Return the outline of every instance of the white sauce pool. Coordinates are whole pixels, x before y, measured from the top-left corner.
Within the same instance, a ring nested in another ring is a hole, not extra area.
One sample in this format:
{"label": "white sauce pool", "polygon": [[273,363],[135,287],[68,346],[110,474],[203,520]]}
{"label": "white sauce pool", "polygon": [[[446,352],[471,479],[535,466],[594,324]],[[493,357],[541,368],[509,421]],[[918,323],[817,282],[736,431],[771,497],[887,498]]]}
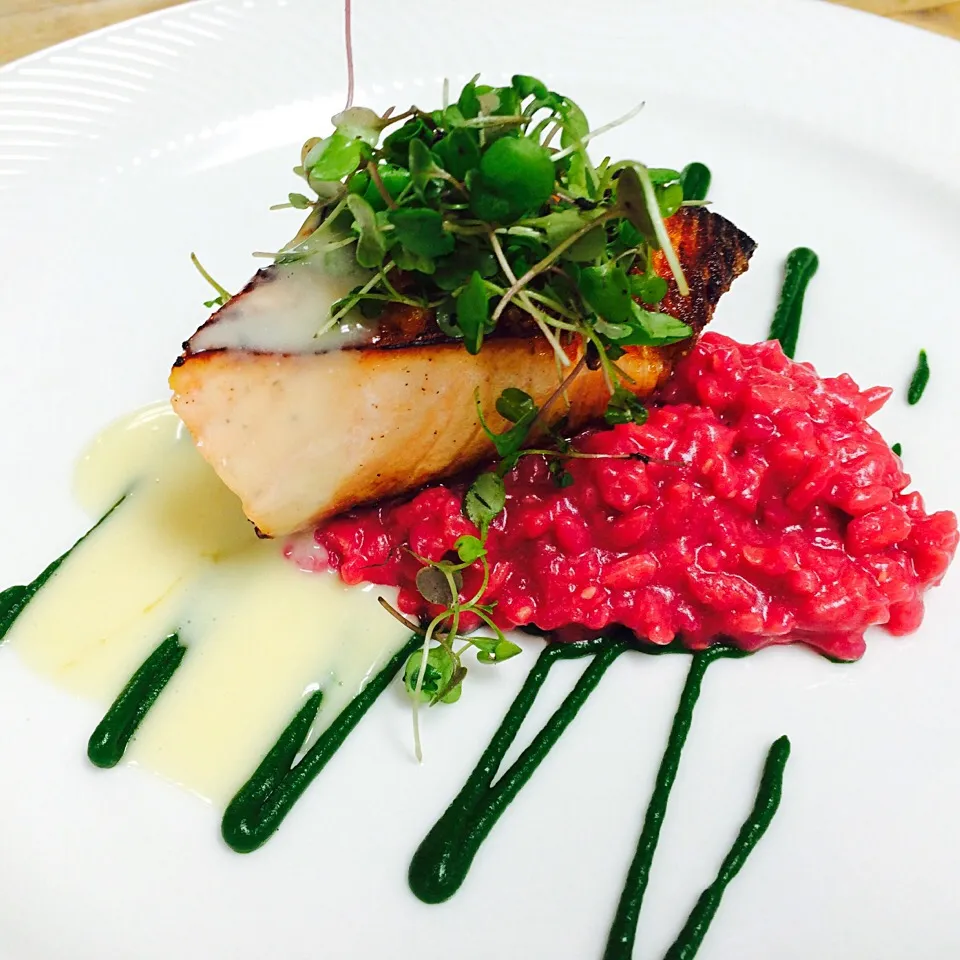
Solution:
{"label": "white sauce pool", "polygon": [[224,806],[255,768],[309,693],[320,687],[325,693],[313,736],[322,731],[404,643],[410,634],[378,606],[377,595],[396,596],[384,588],[347,588],[333,574],[304,572],[281,555],[282,543],[258,540],[235,498],[197,453],[189,436],[166,403],[139,412],[110,426],[92,445],[77,469],[76,496],[95,520],[126,494],[124,501],[70,556],[18,617],[7,640],[29,666],[64,687],[108,705],[147,656],[166,637],[176,631],[188,649],[183,662],[130,743],[125,758]]}

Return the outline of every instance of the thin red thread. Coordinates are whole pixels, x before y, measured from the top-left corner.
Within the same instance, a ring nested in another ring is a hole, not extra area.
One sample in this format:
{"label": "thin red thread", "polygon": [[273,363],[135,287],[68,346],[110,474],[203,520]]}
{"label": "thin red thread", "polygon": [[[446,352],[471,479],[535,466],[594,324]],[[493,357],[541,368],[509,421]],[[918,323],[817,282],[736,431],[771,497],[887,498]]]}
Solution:
{"label": "thin red thread", "polygon": [[351,18],[351,0],[345,0],[345,38],[347,73],[347,96],[345,109],[349,109],[352,106],[354,94],[354,67],[352,41]]}

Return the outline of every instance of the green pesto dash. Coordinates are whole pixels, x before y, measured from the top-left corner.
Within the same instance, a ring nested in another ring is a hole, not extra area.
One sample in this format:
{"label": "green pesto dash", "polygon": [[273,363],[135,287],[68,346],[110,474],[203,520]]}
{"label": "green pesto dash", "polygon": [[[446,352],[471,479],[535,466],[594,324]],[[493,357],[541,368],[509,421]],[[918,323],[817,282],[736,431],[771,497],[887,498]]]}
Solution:
{"label": "green pesto dash", "polygon": [[911,379],[908,391],[907,398],[908,404],[914,405],[920,401],[929,380],[930,372],[926,350],[920,349],[916,367]]}

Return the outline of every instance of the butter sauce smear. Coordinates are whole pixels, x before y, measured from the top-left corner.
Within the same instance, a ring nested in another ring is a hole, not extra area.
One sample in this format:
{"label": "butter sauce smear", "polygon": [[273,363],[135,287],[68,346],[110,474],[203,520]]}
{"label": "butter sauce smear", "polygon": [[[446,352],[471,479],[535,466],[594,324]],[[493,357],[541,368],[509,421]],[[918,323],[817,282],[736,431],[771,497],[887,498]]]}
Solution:
{"label": "butter sauce smear", "polygon": [[[575,483],[559,490],[541,457],[526,456],[506,479],[507,507],[491,528],[488,545],[492,573],[484,602],[495,603],[494,617],[502,628],[532,625],[570,640],[595,635],[616,623],[659,645],[680,638],[691,649],[704,649],[719,636],[749,652],[774,643],[801,641],[838,660],[857,660],[865,651],[864,630],[878,624],[896,636],[916,630],[923,616],[923,591],[940,582],[958,546],[957,519],[951,511],[927,514],[920,493],[906,491],[910,479],[882,436],[866,422],[891,396],[887,387],[861,391],[849,375],[821,379],[810,364],[790,361],[776,342],[745,345],[709,332],[680,364],[644,426],[632,424],[582,433],[575,445],[580,450],[617,456],[642,454],[668,463],[613,459],[570,460],[566,465]],[[432,616],[436,611],[418,593],[414,579],[421,565],[409,551],[434,560],[444,558],[460,535],[477,532],[461,511],[462,487],[438,484],[406,502],[356,510],[286,544],[286,554],[305,568],[337,569],[345,583],[369,582],[400,587],[398,607],[409,615]],[[465,570],[463,596],[471,596],[479,586],[479,570]]]}

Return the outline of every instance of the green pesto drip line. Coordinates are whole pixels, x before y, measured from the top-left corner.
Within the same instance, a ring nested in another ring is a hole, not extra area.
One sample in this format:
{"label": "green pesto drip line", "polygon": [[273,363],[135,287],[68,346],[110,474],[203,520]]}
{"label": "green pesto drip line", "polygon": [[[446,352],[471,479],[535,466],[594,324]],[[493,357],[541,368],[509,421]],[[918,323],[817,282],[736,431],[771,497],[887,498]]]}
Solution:
{"label": "green pesto drip line", "polygon": [[665,955],[664,960],[694,960],[719,906],[725,889],[738,873],[754,848],[769,827],[780,804],[784,771],[790,752],[790,741],[783,735],[772,744],[765,761],[759,787],[753,809],[741,828],[735,841],[722,863],[715,880],[701,895],[676,940]]}
{"label": "green pesto drip line", "polygon": [[908,404],[914,405],[920,401],[929,380],[930,372],[926,350],[920,349],[916,367],[912,376],[907,395]]}
{"label": "green pesto drip line", "polygon": [[0,592],[0,643],[2,643],[16,620],[33,598],[50,579],[69,556],[78,547],[117,509],[123,499],[122,497],[102,518],[64,553],[52,562],[29,584],[12,586]]}
{"label": "green pesto drip line", "polygon": [[684,167],[681,173],[680,181],[683,192],[683,201],[702,201],[706,199],[711,182],[711,170],[701,162],[693,162]]}
{"label": "green pesto drip line", "polygon": [[[412,892],[425,903],[439,903],[451,897],[461,886],[479,848],[508,805],[525,785],[591,694],[608,668],[630,646],[626,641],[601,639],[575,643],[550,643],[543,650],[493,737],[460,792],[417,849],[409,868],[408,879]],[[556,660],[590,656],[594,658],[573,689],[513,765],[494,783],[503,758],[518,732]]]}
{"label": "green pesto drip line", "polygon": [[186,652],[186,647],[180,643],[178,635],[174,634],[165,639],[150,655],[138,669],[116,699],[89,739],[87,753],[91,762],[102,768],[114,767],[122,759],[129,742],[144,718],[179,666]]}
{"label": "green pesto drip line", "polygon": [[616,911],[602,960],[631,960],[638,921],[667,806],[707,667],[716,660],[725,657],[743,657],[745,653],[734,648],[718,645],[693,654],[688,672],[645,816],[643,826]]}
{"label": "green pesto drip line", "polygon": [[400,670],[410,654],[422,645],[422,638],[414,635],[390,660],[356,697],[348,704],[295,766],[294,761],[301,750],[321,704],[322,690],[310,695],[249,779],[230,802],[222,818],[221,831],[225,842],[236,852],[247,853],[257,849],[276,831],[293,806]]}
{"label": "green pesto drip line", "polygon": [[791,251],[786,260],[784,278],[779,303],[769,331],[769,339],[779,341],[785,354],[793,359],[796,350],[805,294],[808,284],[817,271],[819,264],[817,254],[808,248],[800,247]]}

